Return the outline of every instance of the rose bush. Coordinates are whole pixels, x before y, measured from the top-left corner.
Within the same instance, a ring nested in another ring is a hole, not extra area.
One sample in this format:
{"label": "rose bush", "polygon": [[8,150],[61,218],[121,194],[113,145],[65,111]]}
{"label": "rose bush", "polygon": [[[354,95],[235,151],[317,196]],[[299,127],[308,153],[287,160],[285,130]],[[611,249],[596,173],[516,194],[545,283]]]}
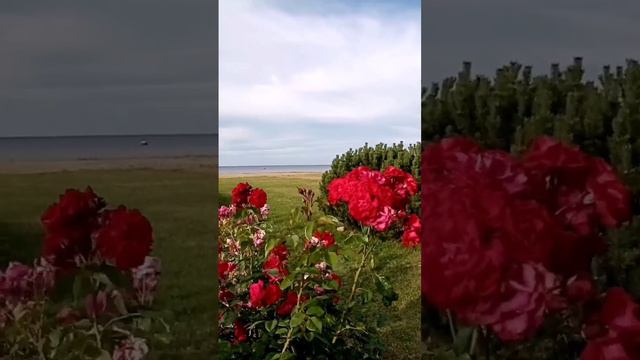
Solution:
{"label": "rose bush", "polygon": [[143,314],[152,305],[160,278],[161,266],[159,258],[149,256],[153,242],[152,224],[138,211],[125,208],[109,209],[105,201],[89,187],[84,191],[68,190],[42,214],[42,223],[45,233],[41,256],[30,266],[12,262],[4,271],[0,271],[0,352],[12,358],[57,359],[104,359],[133,360],[144,359],[150,350],[145,335],[156,320]]}
{"label": "rose bush", "polygon": [[[502,151],[486,150],[467,138],[449,138],[428,146],[423,154],[423,220],[422,291],[428,304],[441,311],[457,346],[457,354],[473,354],[482,346],[485,352],[497,351],[530,341],[544,343],[543,338],[563,334],[565,340],[554,339],[556,343],[572,338],[569,353],[582,351],[582,359],[638,359],[638,304],[621,288],[610,289],[604,300],[598,294],[604,275],[594,271],[594,265],[607,253],[606,231],[620,227],[631,219],[631,192],[608,163],[548,137],[539,137],[520,159]],[[545,324],[556,324],[553,329],[543,328]]]}
{"label": "rose bush", "polygon": [[[315,196],[310,189],[297,189],[303,200],[303,206],[293,211],[293,216],[285,236],[268,221],[269,211],[266,192],[245,183],[238,184],[232,192],[232,204],[219,209],[218,279],[219,283],[219,335],[228,357],[242,359],[312,359],[381,358],[381,347],[376,336],[376,329],[367,324],[361,306],[378,298],[388,305],[397,299],[397,295],[385,277],[375,272],[373,259],[377,242],[376,232],[385,230],[392,226],[407,227],[405,245],[412,248],[417,245],[415,232],[419,232],[420,221],[406,211],[411,196],[417,193],[417,184],[411,176],[399,170],[391,168],[384,172],[375,171],[362,167],[331,183],[329,187],[331,204],[345,203],[354,219],[362,224],[361,228],[349,230],[333,216],[314,216],[312,209]],[[340,257],[346,246],[357,249],[358,260],[353,277],[339,271],[343,268]]]}

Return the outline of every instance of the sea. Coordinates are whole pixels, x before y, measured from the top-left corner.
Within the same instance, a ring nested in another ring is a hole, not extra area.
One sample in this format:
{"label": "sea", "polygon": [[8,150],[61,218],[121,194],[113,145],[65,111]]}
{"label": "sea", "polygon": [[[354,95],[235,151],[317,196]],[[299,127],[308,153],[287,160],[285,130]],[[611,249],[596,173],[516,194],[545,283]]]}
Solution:
{"label": "sea", "polygon": [[249,173],[253,174],[260,173],[316,173],[324,172],[330,169],[330,165],[267,165],[263,166],[219,166],[219,173],[222,175],[245,174]]}
{"label": "sea", "polygon": [[[193,158],[198,157],[215,159],[218,154],[218,134],[195,134],[193,135],[113,135],[81,136],[33,137],[0,137],[0,163],[17,163],[61,161],[139,159],[186,158]],[[329,169],[331,165],[264,165],[260,166],[219,166],[220,174],[273,173],[310,173],[323,172]]]}
{"label": "sea", "polygon": [[102,160],[136,158],[168,158],[191,157],[216,157],[218,150],[218,134],[196,135],[137,135],[89,136],[30,137],[0,138],[0,162],[53,161],[82,160]]}

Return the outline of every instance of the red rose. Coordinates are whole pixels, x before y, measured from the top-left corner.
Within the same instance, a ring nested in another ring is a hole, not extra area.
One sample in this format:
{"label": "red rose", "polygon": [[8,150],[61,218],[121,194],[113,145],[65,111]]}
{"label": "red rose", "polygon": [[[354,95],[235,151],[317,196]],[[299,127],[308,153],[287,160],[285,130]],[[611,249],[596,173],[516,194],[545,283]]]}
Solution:
{"label": "red rose", "polygon": [[282,294],[280,287],[276,285],[272,284],[265,285],[263,280],[259,280],[258,282],[253,284],[249,286],[250,298],[250,307],[258,309],[273,305],[278,301]]}
{"label": "red rose", "polygon": [[146,256],[150,253],[153,242],[153,232],[150,222],[138,210],[130,210],[124,207],[121,207],[116,210],[108,211],[104,213],[101,220],[102,226],[95,234],[96,248],[104,260],[120,269],[125,270],[137,267],[143,264]]}
{"label": "red rose", "polygon": [[232,191],[232,203],[236,206],[240,208],[244,207],[248,203],[248,199],[251,192],[252,186],[247,183],[239,183]]}
{"label": "red rose", "polygon": [[623,288],[610,288],[607,293],[600,311],[591,318],[588,325],[592,328],[599,327],[600,331],[583,331],[592,335],[581,356],[582,360],[619,359],[625,359],[634,360],[640,358],[640,305],[636,304],[631,297]]}
{"label": "red rose", "polygon": [[495,181],[496,184],[500,184],[507,193],[514,195],[520,195],[527,192],[527,184],[528,178],[522,165],[517,162],[511,155],[505,152],[496,150],[483,150],[470,139],[462,138],[450,138],[428,146],[423,156],[422,163],[424,175],[424,182],[429,183],[443,181],[452,176],[467,175],[472,173],[479,174]]}
{"label": "red rose", "polygon": [[404,247],[415,247],[420,245],[421,227],[422,229],[420,218],[416,215],[412,214],[407,221],[404,226],[404,232],[402,238],[402,243]]}
{"label": "red rose", "polygon": [[603,338],[588,342],[580,358],[582,360],[636,360],[640,358],[640,352],[637,350],[629,349],[625,348],[624,344],[618,338]]}
{"label": "red rose", "polygon": [[393,166],[389,166],[384,170],[383,175],[388,181],[391,185],[396,193],[401,197],[407,199],[416,194],[418,190],[418,186],[416,180],[408,173],[400,169]]}
{"label": "red rose", "polygon": [[[288,316],[292,313],[296,306],[298,302],[298,298],[297,293],[291,291],[287,293],[287,294],[284,302],[277,307],[276,312],[280,316]],[[305,295],[300,296],[300,304],[306,302],[309,298]]]}
{"label": "red rose", "polygon": [[500,297],[500,302],[495,311],[498,319],[490,324],[491,328],[502,341],[520,341],[532,337],[538,330],[544,321],[544,317],[549,308],[549,303],[553,298],[553,293],[558,291],[558,282],[555,276],[540,265],[525,263],[514,268],[510,273],[505,283],[505,287]]}
{"label": "red rose", "polygon": [[60,198],[58,202],[52,205],[43,213],[41,220],[45,230],[45,239],[42,252],[44,257],[48,258],[57,266],[66,268],[75,266],[75,256],[80,255],[87,258],[91,251],[91,235],[98,225],[98,215],[105,205],[103,199],[97,196],[89,186],[84,192],[71,189],[66,191]]}
{"label": "red rose", "polygon": [[586,273],[582,273],[571,278],[567,283],[566,289],[567,297],[570,301],[579,303],[587,301],[593,299],[596,295],[596,287],[593,278],[590,274]]}
{"label": "red rose", "polygon": [[319,245],[325,248],[329,248],[335,245],[335,239],[332,233],[324,231],[316,231],[313,235],[311,240],[307,243],[307,248],[312,248]]}
{"label": "red rose", "polygon": [[342,285],[342,280],[340,276],[335,273],[332,272],[329,276],[328,280],[333,281],[335,281],[338,285],[338,287],[341,287]]}
{"label": "red rose", "polygon": [[270,281],[277,283],[281,281],[285,277],[289,274],[287,267],[288,250],[284,244],[280,244],[273,248],[268,255],[267,259],[263,265],[263,271]]}
{"label": "red rose", "polygon": [[237,267],[237,265],[233,263],[223,261],[219,261],[218,264],[218,274],[220,281],[222,281],[227,280],[229,276]]}
{"label": "red rose", "polygon": [[279,283],[283,279],[289,274],[288,270],[286,266],[286,261],[281,260],[278,256],[274,254],[270,254],[265,262],[263,266],[264,273],[268,277],[271,282]]}
{"label": "red rose", "polygon": [[630,215],[630,191],[616,175],[614,169],[601,159],[590,157],[574,148],[547,137],[542,137],[535,141],[531,148],[524,157],[524,165],[537,194],[548,194],[540,197],[545,199],[553,212],[559,211],[566,224],[570,225],[579,235],[594,235],[597,231],[597,226],[601,225],[612,228],[629,219]]}
{"label": "red rose", "polygon": [[610,229],[618,226],[623,222],[629,220],[631,216],[630,201],[631,196],[630,191],[622,181],[617,176],[612,167],[603,160],[597,158],[592,161],[590,175],[587,181],[586,187],[593,195],[596,211],[602,224]]}
{"label": "red rose", "polygon": [[503,232],[501,228],[508,213],[508,201],[505,193],[500,190],[493,189],[486,178],[478,177],[473,179],[457,178],[453,182],[445,184],[435,183],[426,185],[422,195],[423,212],[422,281],[423,295],[434,305],[441,309],[467,308],[472,304],[481,304],[487,301],[492,301],[502,282],[506,258],[502,241]]}
{"label": "red rose", "polygon": [[442,180],[442,176],[448,176],[453,172],[457,172],[463,163],[471,163],[481,151],[480,147],[472,139],[458,137],[447,138],[437,143],[431,144],[426,147],[421,160],[422,176],[423,184]]}
{"label": "red rose", "polygon": [[232,300],[235,296],[230,290],[223,288],[222,287],[219,291],[219,293],[218,297],[220,302],[223,303],[227,303]]}
{"label": "red rose", "polygon": [[234,323],[234,339],[233,343],[236,344],[242,343],[246,342],[248,338],[248,334],[247,330],[243,324],[238,320],[237,319]]}
{"label": "red rose", "polygon": [[256,189],[252,189],[248,198],[248,202],[254,207],[257,209],[261,209],[267,202],[267,195],[265,191],[259,188],[254,188]]}
{"label": "red rose", "polygon": [[417,192],[417,185],[412,176],[399,169],[390,167],[384,173],[372,170],[367,167],[361,166],[351,171],[343,177],[333,180],[328,187],[328,199],[330,204],[335,205],[340,202],[346,202],[350,216],[356,221],[365,226],[371,227],[377,231],[386,231],[395,223],[401,219],[400,215],[409,201],[411,196]]}
{"label": "red rose", "polygon": [[327,188],[328,192],[328,200],[331,205],[336,205],[340,201],[346,201],[345,196],[348,192],[347,186],[351,184],[347,179],[343,178],[339,178],[330,182]]}
{"label": "red rose", "polygon": [[276,246],[269,253],[275,256],[280,260],[283,261],[287,260],[288,256],[288,250],[285,244],[280,244]]}
{"label": "red rose", "polygon": [[86,296],[85,301],[85,309],[88,317],[96,319],[106,312],[107,308],[107,294],[103,291],[101,291],[96,294],[90,294]]}

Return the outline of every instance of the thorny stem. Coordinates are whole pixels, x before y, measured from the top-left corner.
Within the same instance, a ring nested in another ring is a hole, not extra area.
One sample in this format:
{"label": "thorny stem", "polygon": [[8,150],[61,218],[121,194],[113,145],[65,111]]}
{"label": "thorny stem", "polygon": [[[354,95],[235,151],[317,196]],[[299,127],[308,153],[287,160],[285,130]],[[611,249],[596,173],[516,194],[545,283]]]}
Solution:
{"label": "thorny stem", "polygon": [[[364,246],[364,250],[361,262],[360,263],[355,274],[354,280],[350,294],[348,298],[347,304],[350,304],[354,297],[357,289],[360,275],[365,266],[366,263],[369,256],[372,252],[376,244],[372,244],[370,247]],[[345,317],[349,309],[345,309],[341,316],[339,323],[339,329],[342,327]],[[337,340],[339,331],[334,336],[332,340],[333,345]]]}
{"label": "thorny stem", "polygon": [[101,334],[99,330],[98,331],[97,321],[98,320],[94,319],[92,331],[94,334],[96,339],[97,347],[102,350]]}
{"label": "thorny stem", "polygon": [[[290,324],[286,339],[282,349],[281,354],[284,354],[287,350],[292,339],[293,332],[293,328]],[[300,288],[297,294],[297,300],[295,308],[292,314],[291,313],[291,318],[293,318],[293,315],[297,313],[299,310],[300,301],[303,288],[304,288],[304,282],[300,287]]]}
{"label": "thorny stem", "polygon": [[474,328],[472,335],[470,347],[469,354],[472,355],[475,353],[475,349],[478,337],[478,328]]}
{"label": "thorny stem", "polygon": [[105,324],[104,328],[107,328],[114,323],[119,321],[128,319],[129,318],[140,317],[143,315],[140,313],[131,313],[115,318],[111,319],[110,321]]}
{"label": "thorny stem", "polygon": [[450,310],[446,310],[447,317],[448,321],[449,327],[450,332],[453,339],[455,341],[457,334],[456,336],[456,331],[454,325],[453,318],[451,313]]}

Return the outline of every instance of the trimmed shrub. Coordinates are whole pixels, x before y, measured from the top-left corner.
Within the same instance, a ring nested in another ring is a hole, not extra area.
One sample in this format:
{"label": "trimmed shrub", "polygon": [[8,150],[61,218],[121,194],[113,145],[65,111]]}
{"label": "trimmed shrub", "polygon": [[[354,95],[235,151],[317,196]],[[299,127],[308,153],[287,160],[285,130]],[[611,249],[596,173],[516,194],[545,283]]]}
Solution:
{"label": "trimmed shrub", "polygon": [[[335,207],[329,206],[327,199],[327,186],[333,180],[342,177],[355,168],[362,166],[367,166],[375,170],[383,170],[389,166],[395,166],[409,173],[420,183],[420,156],[421,150],[420,143],[413,144],[406,146],[401,142],[398,144],[389,145],[381,143],[371,147],[366,142],[363,147],[356,149],[349,149],[346,153],[336,156],[331,165],[330,169],[322,175],[320,186],[320,192],[319,205],[322,211],[326,214],[335,216],[342,221],[351,225],[358,225],[349,216],[345,206]],[[411,213],[419,214],[420,208],[420,201],[419,196],[415,196],[412,201],[411,208]],[[395,229],[387,234],[397,238],[401,235],[401,229]]]}
{"label": "trimmed shrub", "polygon": [[[521,155],[539,135],[548,135],[577,146],[591,155],[600,157],[613,165],[633,192],[633,221],[627,226],[607,232],[605,236],[609,244],[609,251],[592,265],[602,288],[623,287],[636,299],[640,299],[640,242],[639,238],[640,220],[640,66],[636,60],[627,60],[626,65],[617,67],[605,66],[598,78],[598,82],[585,80],[582,58],[576,57],[572,64],[563,69],[557,64],[552,64],[549,75],[533,76],[532,67],[513,62],[498,69],[494,77],[472,75],[470,62],[464,62],[462,70],[456,75],[422,89],[422,140],[424,145],[447,137],[463,135],[473,138],[484,147],[504,150]],[[575,358],[583,346],[578,340],[560,341],[552,337],[558,334],[552,331],[541,334],[533,341],[526,344],[492,344],[492,348],[499,353],[497,358],[549,359],[554,358]],[[447,336],[448,326],[425,304],[422,336],[436,342],[431,345],[437,348],[439,336]]]}

